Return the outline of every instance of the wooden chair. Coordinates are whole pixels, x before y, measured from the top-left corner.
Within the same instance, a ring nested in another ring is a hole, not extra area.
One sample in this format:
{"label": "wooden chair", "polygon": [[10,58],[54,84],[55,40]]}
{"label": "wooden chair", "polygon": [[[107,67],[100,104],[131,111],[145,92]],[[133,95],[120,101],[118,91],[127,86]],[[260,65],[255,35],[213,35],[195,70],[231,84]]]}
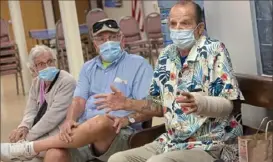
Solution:
{"label": "wooden chair", "polygon": [[[241,90],[245,98],[245,100],[243,103],[255,106],[262,107],[269,110],[273,110],[273,78],[267,77],[250,75],[242,74],[236,74],[237,79],[239,83],[240,90]],[[162,134],[166,132],[164,123],[160,125],[147,129],[145,129],[134,134],[130,137],[130,147],[133,148],[139,147],[151,142],[161,135]],[[256,132],[257,130],[248,126],[244,125],[244,126],[243,130],[245,135],[252,134]],[[235,105],[235,107],[234,111],[241,111],[241,104],[237,104],[239,105]]]}
{"label": "wooden chair", "polygon": [[58,20],[56,24],[56,47],[57,53],[58,67],[62,70],[68,71],[69,73],[69,68],[68,64],[66,48],[65,43],[64,33],[61,20]]}
{"label": "wooden chair", "polygon": [[119,22],[119,26],[124,38],[125,48],[128,53],[133,54],[139,54],[145,58],[147,58],[152,66],[154,67],[154,62],[152,56],[151,44],[150,43],[148,40],[142,39],[140,30],[139,25],[135,18],[131,16],[124,16],[126,17],[122,17]]}
{"label": "wooden chair", "polygon": [[146,16],[144,26],[145,32],[149,41],[152,46],[152,49],[155,49],[155,55],[153,52],[153,56],[154,54],[157,58],[159,55],[159,48],[163,48],[164,43],[163,42],[163,35],[161,29],[161,21],[160,14],[156,12],[153,12]]}
{"label": "wooden chair", "polygon": [[[63,28],[61,20],[58,20],[56,24],[56,46],[57,54],[58,66],[61,70],[65,70],[65,71],[69,72],[69,68],[67,54],[67,50],[66,50],[64,34]],[[82,42],[81,42],[83,54],[84,62],[88,61],[90,58],[88,54],[88,49],[87,45]]]}
{"label": "wooden chair", "polygon": [[19,94],[19,83],[18,78],[20,78],[23,95],[25,95],[24,83],[23,82],[22,75],[22,71],[20,59],[16,43],[10,39],[10,34],[8,28],[8,22],[3,19],[1,19],[1,26],[0,45],[0,72],[1,76],[5,75],[9,75],[13,74],[15,75],[16,83],[17,94]]}

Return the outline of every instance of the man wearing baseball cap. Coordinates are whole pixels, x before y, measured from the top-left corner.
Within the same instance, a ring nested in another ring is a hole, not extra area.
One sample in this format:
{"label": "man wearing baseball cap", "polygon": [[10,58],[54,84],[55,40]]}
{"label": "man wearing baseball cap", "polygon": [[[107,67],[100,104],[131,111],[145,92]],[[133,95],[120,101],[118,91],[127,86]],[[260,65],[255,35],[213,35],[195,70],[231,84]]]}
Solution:
{"label": "man wearing baseball cap", "polygon": [[92,28],[93,42],[100,56],[98,56],[84,64],[80,73],[79,78],[72,103],[69,109],[65,120],[58,135],[38,141],[9,144],[1,144],[1,159],[16,160],[25,160],[29,158],[37,156],[41,152],[46,151],[44,162],[68,162],[66,161],[76,162],[91,161],[95,159],[106,162],[111,155],[117,152],[128,149],[128,138],[133,132],[142,128],[142,122],[151,119],[151,116],[138,113],[131,111],[112,111],[108,113],[107,107],[103,108],[94,103],[99,101],[93,97],[97,94],[106,94],[112,92],[113,86],[129,98],[140,100],[146,98],[153,73],[152,68],[145,59],[140,56],[129,54],[123,50],[122,43],[122,36],[118,25],[116,21],[112,19],[104,19],[95,23]]}

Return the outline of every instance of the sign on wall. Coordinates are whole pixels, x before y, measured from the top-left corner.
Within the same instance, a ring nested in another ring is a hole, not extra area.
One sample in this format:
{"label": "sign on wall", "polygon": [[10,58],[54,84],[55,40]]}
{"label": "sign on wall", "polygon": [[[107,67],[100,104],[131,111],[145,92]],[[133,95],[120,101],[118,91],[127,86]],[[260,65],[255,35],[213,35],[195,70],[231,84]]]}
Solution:
{"label": "sign on wall", "polygon": [[122,0],[105,0],[105,5],[103,6],[110,8],[114,8],[123,6],[122,5]]}

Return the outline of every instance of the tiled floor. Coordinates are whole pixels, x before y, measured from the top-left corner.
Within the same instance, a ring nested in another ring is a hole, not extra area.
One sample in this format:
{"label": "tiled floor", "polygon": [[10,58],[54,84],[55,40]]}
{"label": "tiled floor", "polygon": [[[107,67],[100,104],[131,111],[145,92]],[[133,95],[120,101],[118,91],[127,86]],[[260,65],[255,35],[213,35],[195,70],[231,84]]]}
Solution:
{"label": "tiled floor", "polygon": [[1,142],[6,142],[8,138],[9,133],[15,128],[17,127],[19,123],[22,118],[23,112],[26,104],[27,98],[27,96],[23,96],[22,94],[18,95],[17,96],[16,89],[15,78],[12,74],[7,76],[1,76]]}
{"label": "tiled floor", "polygon": [[[1,142],[7,142],[8,140],[8,136],[11,131],[17,127],[21,120],[23,115],[23,112],[25,108],[27,100],[27,96],[23,96],[22,94],[18,95],[16,93],[15,79],[14,76],[10,75],[11,76],[1,76]],[[154,118],[153,123],[155,125],[162,123],[162,119],[156,118]]]}

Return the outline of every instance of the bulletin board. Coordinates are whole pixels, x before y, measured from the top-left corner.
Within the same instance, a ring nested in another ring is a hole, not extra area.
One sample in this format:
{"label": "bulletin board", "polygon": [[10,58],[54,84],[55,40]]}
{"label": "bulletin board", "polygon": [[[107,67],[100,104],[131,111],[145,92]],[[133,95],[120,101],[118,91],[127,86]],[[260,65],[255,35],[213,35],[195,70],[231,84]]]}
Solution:
{"label": "bulletin board", "polygon": [[110,8],[114,8],[123,6],[122,5],[122,0],[105,0],[105,5],[103,6]]}
{"label": "bulletin board", "polygon": [[257,33],[254,35],[257,35],[255,40],[258,39],[256,43],[257,43],[259,49],[260,50],[256,52],[257,54],[257,58],[261,58],[261,68],[260,73],[265,75],[272,76],[273,76],[273,35],[272,22],[273,24],[272,15],[272,1],[255,1],[251,3],[252,7],[253,17],[254,25],[255,23],[254,28],[256,28]]}
{"label": "bulletin board", "polygon": [[[168,18],[169,12],[172,6],[176,4],[178,2],[182,0],[172,0],[168,1],[164,0],[158,0],[158,5],[160,9],[161,23],[161,27],[163,35],[164,43],[165,47],[166,46],[173,43],[171,39],[170,38],[170,33],[168,25]],[[203,1],[195,1],[196,3],[200,5],[204,12],[204,6]]]}

